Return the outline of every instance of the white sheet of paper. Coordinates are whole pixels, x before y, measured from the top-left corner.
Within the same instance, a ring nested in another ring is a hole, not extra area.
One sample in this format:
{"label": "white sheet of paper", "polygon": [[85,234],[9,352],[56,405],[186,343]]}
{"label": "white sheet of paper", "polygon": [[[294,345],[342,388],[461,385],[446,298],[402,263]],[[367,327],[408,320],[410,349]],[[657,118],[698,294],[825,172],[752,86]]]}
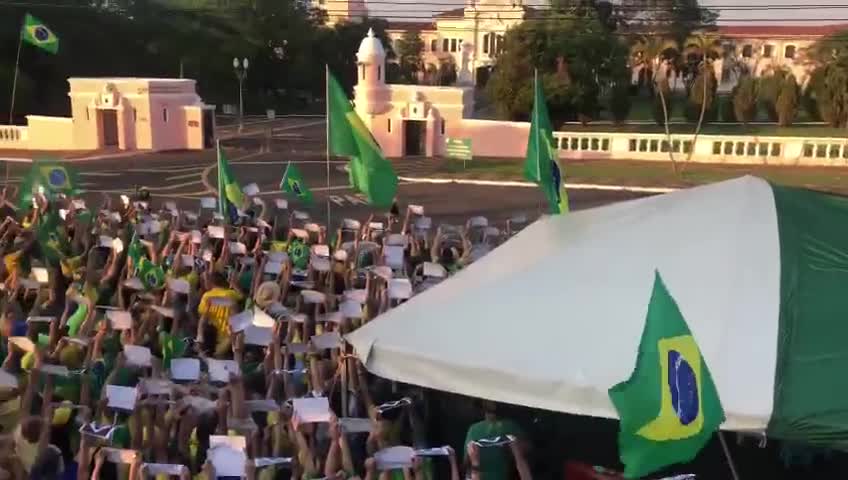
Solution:
{"label": "white sheet of paper", "polygon": [[384,226],[382,222],[373,222],[369,223],[369,228],[373,230],[383,230],[384,228]]}
{"label": "white sheet of paper", "polygon": [[412,286],[409,279],[403,278],[391,279],[388,286],[388,294],[390,299],[409,299],[412,294]]}
{"label": "white sheet of paper", "polygon": [[386,281],[391,280],[393,276],[393,272],[391,268],[387,266],[377,266],[372,268],[372,272],[378,277]]}
{"label": "white sheet of paper", "polygon": [[150,349],[148,347],[133,345],[124,345],[124,354],[128,364],[133,366],[146,367],[150,367],[152,364],[152,357]]}
{"label": "white sheet of paper", "polygon": [[209,249],[204,249],[202,252],[201,257],[203,261],[208,262],[212,262],[213,258],[213,252]]}
{"label": "white sheet of paper", "polygon": [[238,365],[234,360],[226,360],[206,359],[209,376],[212,381],[219,382],[228,383],[230,379],[230,373],[237,375],[241,372]]}
{"label": "white sheet of paper", "polygon": [[266,346],[270,345],[273,339],[273,328],[261,327],[253,325],[248,325],[244,331],[245,339],[245,344],[250,345]]}
{"label": "white sheet of paper", "polygon": [[231,448],[235,450],[244,451],[246,450],[246,437],[234,435],[209,435],[209,442],[210,448],[214,448],[222,446]]}
{"label": "white sheet of paper", "polygon": [[265,273],[276,275],[280,274],[283,266],[281,262],[274,262],[270,261],[265,263],[264,272]]}
{"label": "white sheet of paper", "polygon": [[328,258],[320,257],[311,257],[310,264],[313,269],[318,272],[328,272],[331,267],[330,262]]}
{"label": "white sheet of paper", "polygon": [[288,261],[288,256],[286,252],[270,252],[268,255],[269,262],[274,262],[283,263]]}
{"label": "white sheet of paper", "polygon": [[190,233],[191,242],[195,244],[200,244],[202,240],[202,233],[198,230],[192,230]]}
{"label": "white sheet of paper", "polygon": [[187,212],[183,212],[185,217],[187,221],[192,222],[193,222],[197,221],[198,217],[199,216],[195,213],[193,212],[189,212],[185,211]]}
{"label": "white sheet of paper", "polygon": [[355,289],[351,290],[346,290],[344,293],[344,299],[356,302],[360,304],[364,304],[367,299],[367,291],[364,289]]}
{"label": "white sheet of paper", "polygon": [[183,472],[188,470],[186,466],[178,464],[147,463],[144,463],[143,465],[147,473],[152,476],[164,475],[175,476],[180,476]]}
{"label": "white sheet of paper", "polygon": [[27,337],[23,336],[15,336],[9,338],[9,341],[18,348],[25,352],[35,352],[35,346],[34,342]]}
{"label": "white sheet of paper", "polygon": [[114,240],[113,238],[107,235],[100,235],[99,238],[99,246],[101,247],[112,248],[112,244]]}
{"label": "white sheet of paper", "polygon": [[260,193],[260,189],[256,183],[251,183],[245,186],[244,186],[242,190],[244,194],[249,196],[253,196],[259,193]]}
{"label": "white sheet of paper", "polygon": [[344,300],[340,305],[340,310],[342,314],[345,318],[358,319],[362,318],[363,314],[363,310],[362,306],[359,302],[351,300]]}
{"label": "white sheet of paper", "polygon": [[297,210],[296,209],[293,213],[294,218],[298,220],[308,220],[310,217],[309,213]]}
{"label": "white sheet of paper", "polygon": [[343,228],[347,230],[357,230],[361,228],[361,223],[358,221],[354,219],[345,218],[344,220],[343,218]]}
{"label": "white sheet of paper", "polygon": [[377,469],[382,471],[398,469],[411,467],[415,453],[413,448],[406,446],[396,446],[383,449],[375,453],[374,457],[377,464]]}
{"label": "white sheet of paper", "polygon": [[393,268],[401,268],[404,264],[404,247],[400,246],[385,246],[383,252],[385,260],[387,265]]}
{"label": "white sheet of paper", "polygon": [[297,398],[293,399],[293,413],[297,418],[298,423],[302,424],[311,423],[323,423],[328,422],[332,419],[332,414],[327,397],[319,397],[317,398]]}
{"label": "white sheet of paper", "polygon": [[229,322],[232,333],[237,333],[242,331],[246,329],[252,323],[253,319],[253,311],[247,310],[231,316],[230,315]]}
{"label": "white sheet of paper", "polygon": [[287,209],[288,207],[288,203],[286,199],[278,198],[276,199],[275,200],[275,204],[276,208],[281,209]]}
{"label": "white sheet of paper", "polygon": [[49,323],[57,319],[55,318],[57,317],[49,316],[32,316],[27,318],[27,323]]}
{"label": "white sheet of paper", "polygon": [[445,269],[440,265],[435,263],[429,262],[423,262],[423,274],[425,277],[429,277],[444,278],[445,274]]}
{"label": "white sheet of paper", "polygon": [[184,294],[188,294],[190,290],[190,284],[186,280],[178,279],[168,279],[168,288],[172,291],[176,293]]}
{"label": "white sheet of paper", "polygon": [[273,328],[276,323],[275,319],[269,315],[259,307],[253,307],[253,320],[252,325],[258,327]]}
{"label": "white sheet of paper", "polygon": [[164,209],[170,211],[177,210],[176,202],[172,201],[166,201],[164,204]]}
{"label": "white sheet of paper", "polygon": [[432,226],[432,218],[428,217],[418,217],[415,222],[415,229],[420,230],[429,230]]}
{"label": "white sheet of paper", "polygon": [[207,232],[210,238],[223,239],[224,237],[224,227],[220,226],[207,226]]}
{"label": "white sheet of paper", "polygon": [[122,310],[107,310],[106,315],[110,322],[113,329],[116,330],[128,330],[132,328],[133,319],[130,312]]}
{"label": "white sheet of paper", "polygon": [[104,451],[106,459],[110,462],[120,464],[133,464],[138,453],[137,450],[112,448],[107,447],[102,449]]}
{"label": "white sheet of paper", "polygon": [[173,358],[170,365],[171,378],[175,380],[188,381],[195,381],[199,379],[200,375],[200,360],[196,358]]}
{"label": "white sheet of paper", "polygon": [[166,318],[174,318],[175,314],[174,309],[172,308],[159,306],[154,304],[151,308]]}
{"label": "white sheet of paper", "polygon": [[109,219],[112,221],[117,222],[121,222],[122,218],[120,213],[116,212],[112,212],[109,216]]}
{"label": "white sheet of paper", "polygon": [[148,395],[170,395],[172,389],[172,385],[170,381],[159,379],[147,378],[142,380],[142,391]]}
{"label": "white sheet of paper", "polygon": [[63,365],[44,364],[41,368],[42,372],[50,375],[54,375],[64,377],[69,377],[70,373],[67,367]]}
{"label": "white sheet of paper", "polygon": [[216,211],[212,214],[212,216],[213,220],[222,222],[224,220],[224,216],[220,213]]}
{"label": "white sheet of paper", "polygon": [[244,451],[231,448],[227,446],[220,446],[211,448],[207,452],[207,456],[214,468],[217,477],[234,477],[243,478],[246,474],[246,468],[247,456]]}
{"label": "white sheet of paper", "polygon": [[344,417],[339,419],[339,423],[345,433],[371,433],[373,426],[371,418],[364,418]]}
{"label": "white sheet of paper", "polygon": [[114,409],[118,409],[128,411],[134,410],[138,393],[137,388],[126,387],[114,385],[106,385],[106,393],[108,401],[107,406]]}
{"label": "white sheet of paper", "polygon": [[180,256],[181,260],[181,265],[184,267],[193,267],[194,265],[195,259],[193,255],[189,255],[183,254]]}
{"label": "white sheet of paper", "polygon": [[408,206],[408,207],[411,213],[417,215],[424,215],[424,207],[419,205],[412,205],[412,204]]}
{"label": "white sheet of paper", "polygon": [[42,267],[32,267],[31,270],[34,279],[41,284],[45,284],[49,283],[49,274],[47,269]]}
{"label": "white sheet of paper", "polygon": [[323,350],[337,348],[341,346],[342,340],[338,332],[329,332],[318,335],[312,336],[311,341],[314,347],[319,350]]}
{"label": "white sheet of paper", "polygon": [[259,457],[254,459],[254,465],[258,468],[275,465],[283,465],[292,463],[292,457]]}
{"label": "white sheet of paper", "polygon": [[217,205],[217,200],[213,197],[204,197],[200,199],[201,208],[210,209],[215,209]]}
{"label": "white sheet of paper", "polygon": [[444,447],[438,447],[421,449],[415,450],[415,455],[420,457],[423,456],[450,456],[450,451],[449,447]]}
{"label": "white sheet of paper", "polygon": [[247,253],[247,248],[245,244],[240,242],[230,242],[229,245],[230,253],[236,255],[243,255]]}
{"label": "white sheet of paper", "polygon": [[[68,210],[64,209],[59,209],[59,215],[62,220],[66,220],[67,218]],[[34,204],[35,207],[35,202],[33,202]]]}
{"label": "white sheet of paper", "polygon": [[111,247],[115,252],[117,254],[119,254],[123,251],[124,247],[123,241],[119,238],[114,238],[112,242]]}

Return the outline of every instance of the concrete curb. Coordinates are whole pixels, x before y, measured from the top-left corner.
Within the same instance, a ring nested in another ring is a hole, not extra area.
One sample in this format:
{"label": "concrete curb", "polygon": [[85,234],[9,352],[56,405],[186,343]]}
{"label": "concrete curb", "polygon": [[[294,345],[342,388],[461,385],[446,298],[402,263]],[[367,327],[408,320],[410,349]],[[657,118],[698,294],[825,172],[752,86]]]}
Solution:
{"label": "concrete curb", "polygon": [[[424,178],[399,176],[398,179],[409,183],[432,184],[454,184],[484,186],[523,187],[538,187],[535,183],[520,181],[498,181],[443,178]],[[566,189],[583,190],[595,190],[618,191],[641,193],[667,193],[679,190],[678,188],[668,187],[651,187],[616,185],[588,184],[580,183],[565,183]]]}

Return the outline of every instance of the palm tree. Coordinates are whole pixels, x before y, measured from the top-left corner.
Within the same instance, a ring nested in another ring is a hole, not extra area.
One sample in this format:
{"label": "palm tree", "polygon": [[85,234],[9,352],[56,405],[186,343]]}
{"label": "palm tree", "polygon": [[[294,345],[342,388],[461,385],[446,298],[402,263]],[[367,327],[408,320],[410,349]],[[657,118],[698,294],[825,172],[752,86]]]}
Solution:
{"label": "palm tree", "polygon": [[663,121],[668,147],[667,149],[674,173],[677,173],[677,165],[672,153],[668,109],[665,96],[665,92],[668,88],[667,70],[661,68],[664,59],[669,51],[675,51],[679,48],[674,40],[668,40],[656,35],[646,35],[638,39],[631,47],[631,60],[636,65],[640,65],[646,70],[651,81],[652,91],[658,92],[663,112]]}
{"label": "palm tree", "polygon": [[684,54],[686,56],[694,55],[698,60],[698,69],[703,77],[702,79],[703,89],[700,113],[693,138],[691,147],[687,156],[686,163],[690,161],[695,149],[696,142],[701,130],[706,109],[707,101],[708,75],[712,66],[712,55],[719,56],[724,52],[716,35],[705,32],[695,32],[687,39]]}

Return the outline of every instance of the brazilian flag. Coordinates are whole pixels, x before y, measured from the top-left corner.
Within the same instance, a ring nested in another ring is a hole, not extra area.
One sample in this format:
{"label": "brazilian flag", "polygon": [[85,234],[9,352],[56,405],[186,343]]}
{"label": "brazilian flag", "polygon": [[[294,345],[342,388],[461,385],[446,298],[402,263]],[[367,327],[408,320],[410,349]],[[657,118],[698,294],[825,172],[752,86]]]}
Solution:
{"label": "brazilian flag", "polygon": [[33,194],[41,190],[49,197],[61,193],[70,196],[80,193],[76,188],[77,182],[77,175],[75,170],[57,161],[51,160],[35,160],[21,184],[18,207],[26,211],[31,205]]}
{"label": "brazilian flag", "polygon": [[657,272],[648,309],[646,324],[641,338],[635,369],[629,379],[612,387],[608,393],[619,415],[620,421],[619,443],[620,457],[625,466],[624,478],[641,478],[672,464],[689,462],[694,459],[726,418],[714,383],[700,350],[677,305]]}
{"label": "brazilian flag", "polygon": [[246,206],[246,199],[233,174],[224,152],[219,143],[217,147],[218,197],[219,214],[229,219],[231,223],[235,223],[238,218],[238,210],[244,210]]}
{"label": "brazilian flag", "polygon": [[141,263],[141,259],[146,255],[146,248],[142,245],[137,233],[133,231],[133,235],[127,249],[127,255],[132,264],[132,269],[131,276],[137,275]]}
{"label": "brazilian flag", "polygon": [[312,193],[305,183],[303,175],[297,166],[289,162],[286,169],[280,184],[280,189],[284,192],[293,194],[302,201],[307,204],[313,204],[313,197]]}
{"label": "brazilian flag", "polygon": [[165,273],[163,268],[146,258],[142,258],[139,262],[138,266],[137,275],[144,287],[146,291],[159,289],[163,287],[165,283]]}
{"label": "brazilian flag", "polygon": [[63,250],[66,242],[63,241],[63,233],[61,230],[61,220],[57,212],[51,209],[41,217],[36,227],[36,240],[40,248],[43,259],[51,264],[56,264],[62,260],[65,256]]}
{"label": "brazilian flag", "polygon": [[42,21],[27,13],[25,17],[21,33],[21,39],[27,43],[40,48],[52,54],[57,54],[59,47],[59,39]]}

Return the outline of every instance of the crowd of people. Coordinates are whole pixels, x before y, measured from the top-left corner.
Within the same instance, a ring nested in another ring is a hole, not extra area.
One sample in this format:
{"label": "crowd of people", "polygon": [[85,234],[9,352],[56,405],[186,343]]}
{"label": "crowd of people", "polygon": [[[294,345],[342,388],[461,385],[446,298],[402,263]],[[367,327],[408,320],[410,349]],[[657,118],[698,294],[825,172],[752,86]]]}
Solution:
{"label": "crowd of people", "polygon": [[0,395],[0,479],[140,479],[145,478],[352,479],[528,479],[532,477],[525,456],[528,446],[517,424],[499,417],[496,404],[483,401],[485,418],[470,426],[464,445],[434,445],[429,435],[422,389],[371,376],[344,342],[344,335],[472,263],[523,226],[527,219],[517,218],[497,229],[482,217],[472,218],[463,226],[435,225],[419,205],[363,221],[341,219],[330,229],[280,200],[268,205],[257,199],[236,216],[218,213],[215,199],[204,199],[195,211],[179,210],[173,202],[159,202],[144,194],[92,208],[79,198],[35,193],[30,211],[7,217],[0,226],[2,297]]}

